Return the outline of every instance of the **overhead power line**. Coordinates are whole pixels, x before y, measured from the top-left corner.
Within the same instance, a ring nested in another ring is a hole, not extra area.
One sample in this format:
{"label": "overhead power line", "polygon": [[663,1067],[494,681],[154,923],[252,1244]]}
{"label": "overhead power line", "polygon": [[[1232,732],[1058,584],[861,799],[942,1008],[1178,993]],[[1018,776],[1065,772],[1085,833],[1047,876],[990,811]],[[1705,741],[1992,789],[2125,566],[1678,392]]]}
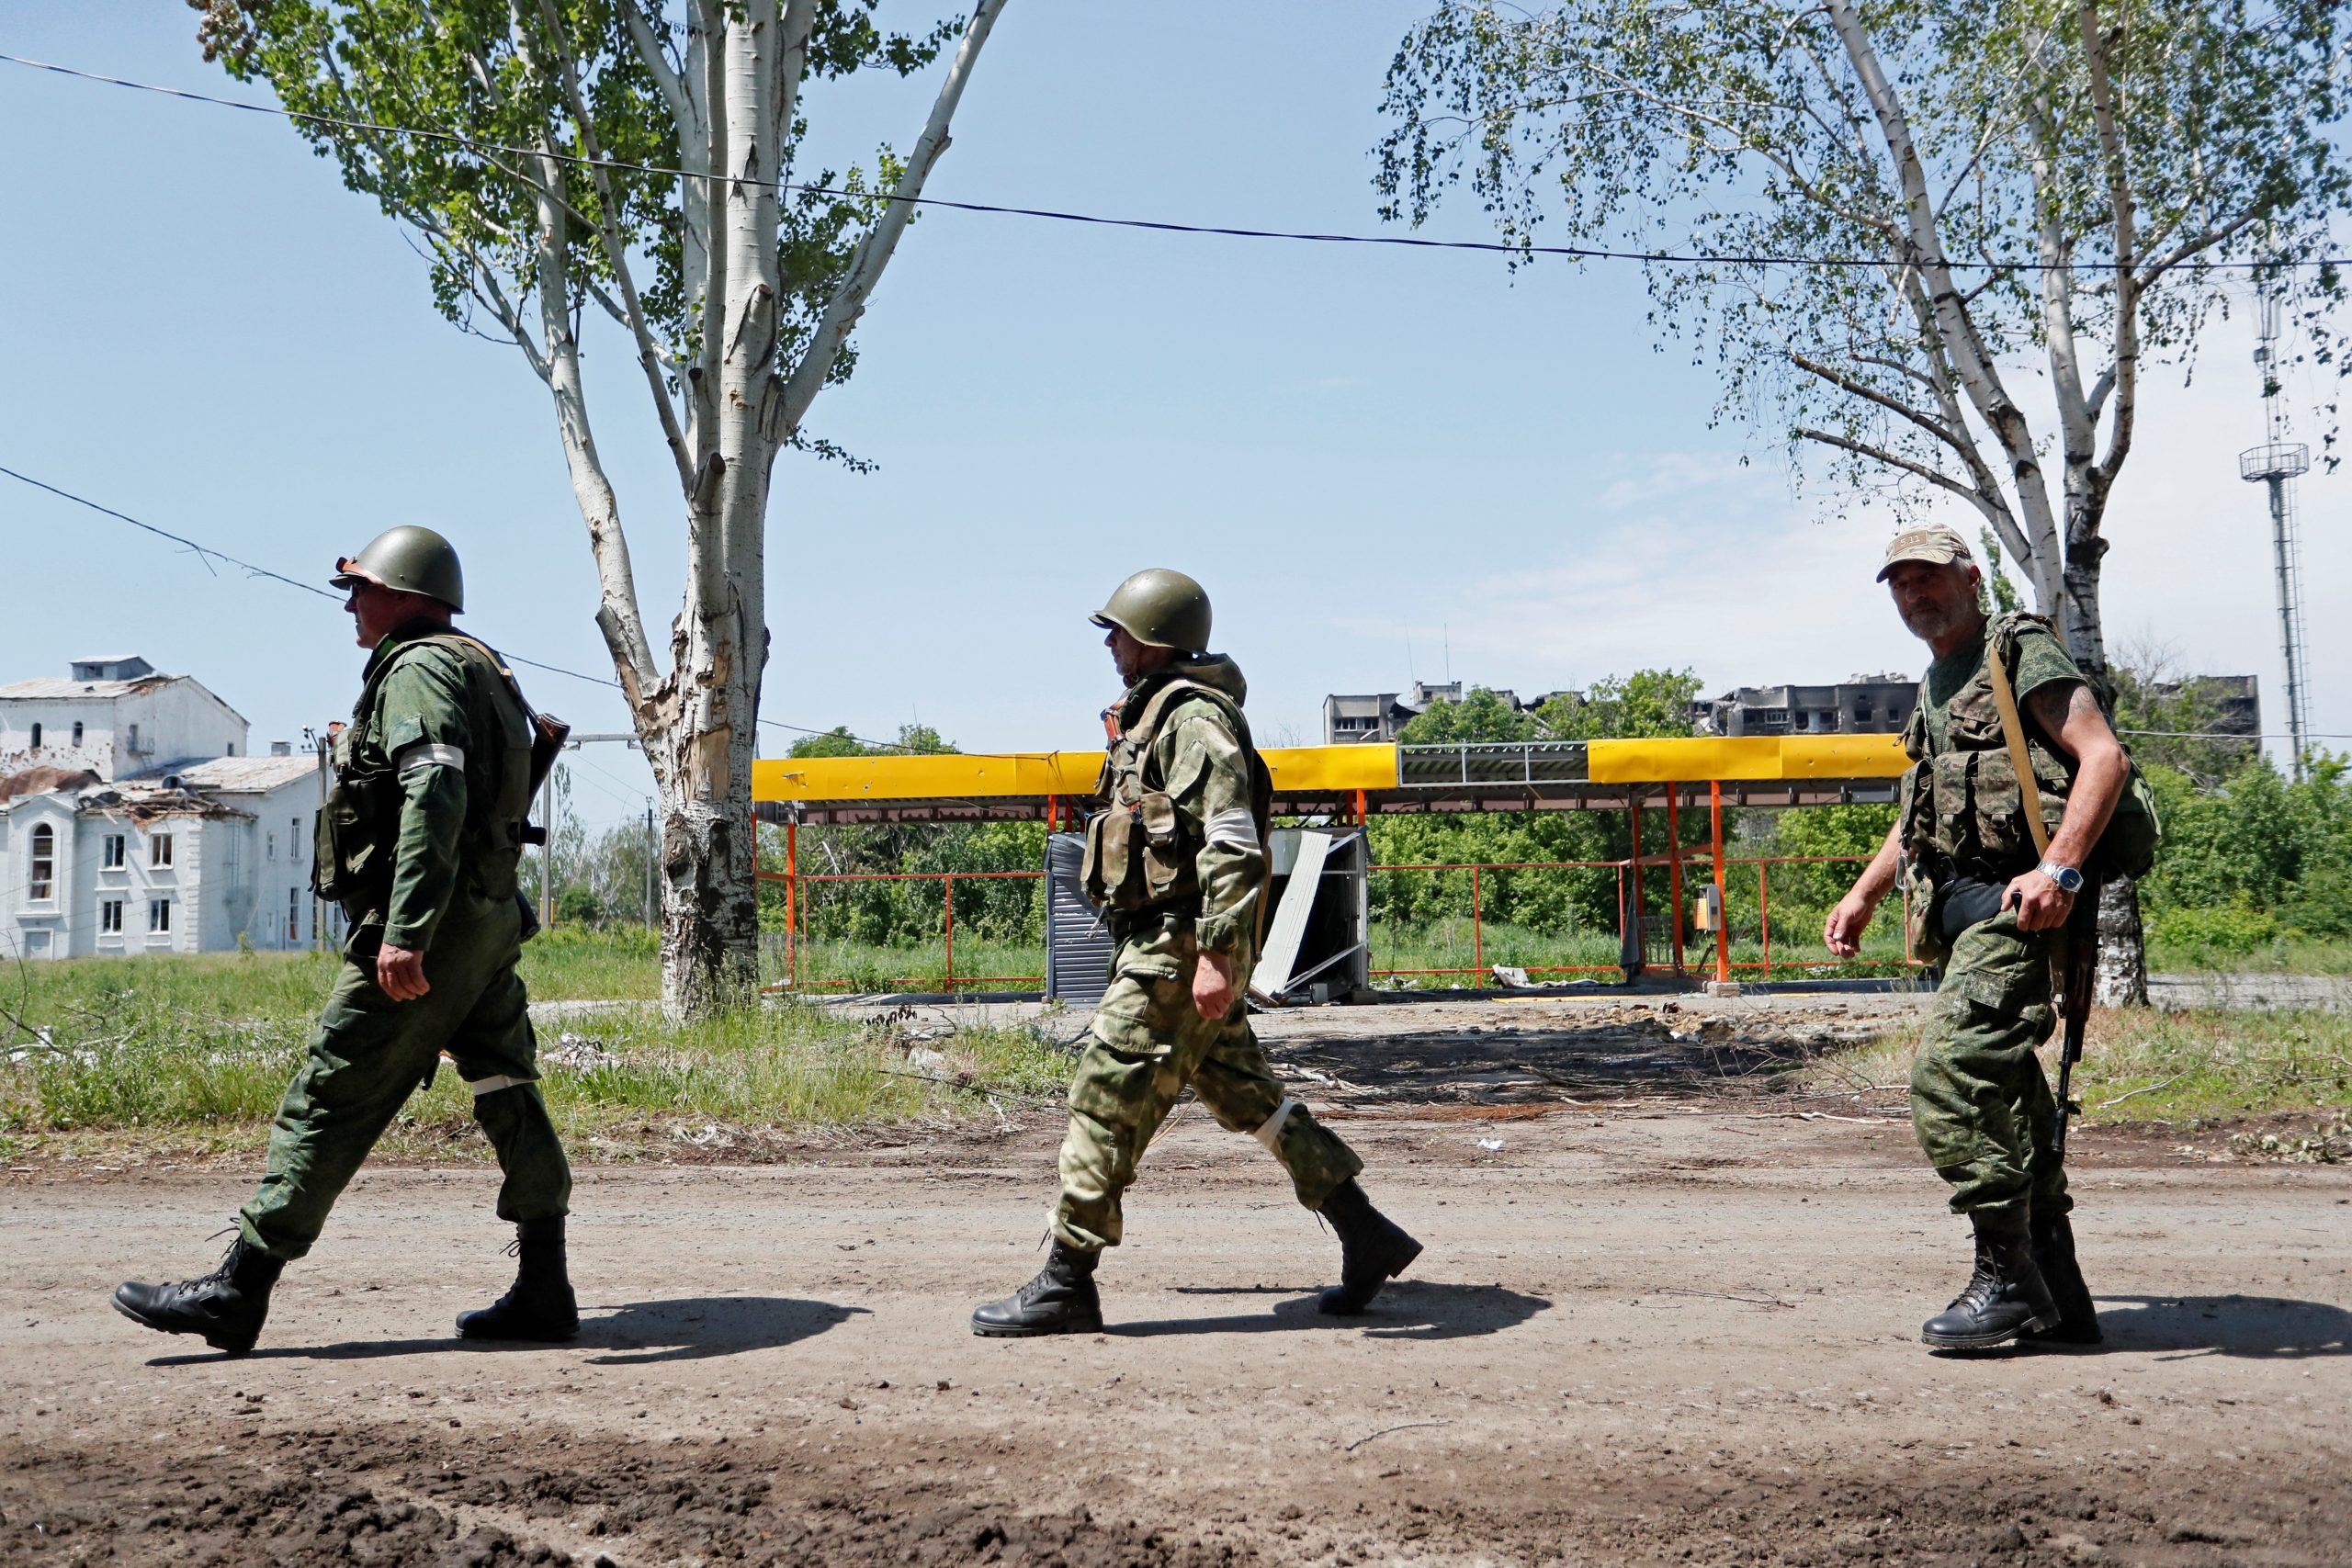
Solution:
{"label": "overhead power line", "polygon": [[[181,546],[209,567],[216,560],[257,577],[332,600],[343,597],[328,590],[253,563],[2,465],[0,474],[72,502],[96,512]],[[622,689],[618,681],[536,660],[501,649],[501,654],[511,662],[615,690]],[[837,730],[814,728],[760,716],[757,724],[814,737],[840,733],[859,744],[878,749],[903,751],[912,750],[901,743],[875,741]]]}
{"label": "overhead power line", "polygon": [[[833,187],[801,182],[767,180],[512,145],[438,129],[319,114],[156,85],[0,52],[2,62],[94,83],[334,129],[413,139],[519,158],[550,158],[565,165],[681,179],[697,179],[862,201],[900,202],[917,207],[1186,235],[1315,243],[1532,255],[1671,265],[1875,269],[1918,265],[1918,259],[1901,257],[1651,251],[1467,240],[1444,240],[1394,233],[1348,233],[1266,229],[1144,219]],[[1973,273],[2114,272],[2125,265],[2117,261],[2044,262],[2030,258],[1972,260],[1943,256],[1939,264],[1948,271]],[[2196,263],[2208,270],[2339,266],[2346,258],[2318,256]]]}

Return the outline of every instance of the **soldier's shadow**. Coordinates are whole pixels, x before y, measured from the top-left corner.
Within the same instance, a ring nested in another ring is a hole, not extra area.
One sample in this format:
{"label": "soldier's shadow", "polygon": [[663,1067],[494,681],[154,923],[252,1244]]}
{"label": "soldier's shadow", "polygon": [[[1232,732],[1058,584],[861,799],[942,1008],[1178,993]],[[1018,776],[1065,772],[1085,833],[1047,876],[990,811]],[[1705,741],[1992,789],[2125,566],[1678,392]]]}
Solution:
{"label": "soldier's shadow", "polygon": [[784,1347],[813,1337],[870,1310],[814,1300],[747,1296],[715,1296],[628,1303],[583,1322],[579,1347],[609,1350],[588,1359],[595,1365],[635,1365],[702,1359]]}
{"label": "soldier's shadow", "polygon": [[[356,1360],[437,1353],[500,1354],[588,1350],[604,1352],[587,1358],[594,1365],[636,1365],[710,1358],[784,1347],[815,1337],[868,1310],[806,1299],[718,1295],[584,1308],[579,1338],[560,1345],[513,1341],[466,1341],[451,1334],[433,1337],[356,1341],[311,1346],[264,1346],[252,1352],[252,1358]],[[151,1359],[149,1366],[164,1367],[204,1363],[226,1359],[212,1351]]]}
{"label": "soldier's shadow", "polygon": [[2098,1351],[2165,1354],[2175,1358],[2207,1355],[2287,1360],[2352,1354],[2352,1313],[2334,1304],[2296,1299],[2238,1295],[2209,1296],[2105,1296],[2097,1297],[2104,1339]]}
{"label": "soldier's shadow", "polygon": [[1317,1310],[1318,1288],[1295,1294],[1295,1287],[1178,1287],[1175,1293],[1189,1295],[1283,1295],[1268,1311],[1200,1318],[1172,1318],[1106,1325],[1105,1335],[1143,1337],[1175,1335],[1329,1330],[1356,1330],[1371,1337],[1404,1340],[1446,1340],[1495,1334],[1520,1325],[1554,1304],[1545,1298],[1495,1286],[1401,1280],[1389,1283],[1363,1315],[1328,1316]]}

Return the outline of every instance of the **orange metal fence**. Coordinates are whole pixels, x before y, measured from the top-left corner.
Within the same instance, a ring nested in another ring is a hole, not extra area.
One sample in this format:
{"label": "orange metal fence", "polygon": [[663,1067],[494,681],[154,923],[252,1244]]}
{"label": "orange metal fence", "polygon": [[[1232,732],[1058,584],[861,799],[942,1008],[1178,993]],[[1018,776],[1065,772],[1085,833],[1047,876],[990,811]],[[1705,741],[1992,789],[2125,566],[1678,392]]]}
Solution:
{"label": "orange metal fence", "polygon": [[[1374,979],[1487,975],[1485,880],[1492,873],[1609,871],[1616,876],[1621,950],[1628,912],[1646,936],[1651,922],[1645,919],[1639,875],[1633,878],[1631,903],[1627,898],[1629,872],[1664,870],[1669,882],[1671,908],[1664,922],[1671,931],[1671,966],[1679,973],[1688,966],[1681,894],[1685,864],[1707,866],[1713,885],[1713,851],[1694,846],[1679,855],[1669,852],[1608,861],[1480,863],[1408,863],[1373,865],[1370,874],[1468,872],[1472,959],[1468,966],[1396,967],[1369,970]],[[940,882],[944,975],[938,979],[899,976],[889,983],[907,986],[939,983],[945,988],[1044,984],[1043,975],[956,975],[955,971],[955,888],[957,881],[1040,879],[1046,874],[1039,870],[892,873],[801,874],[789,856],[786,871],[759,870],[758,880],[783,887],[786,908],[784,979],[778,989],[844,989],[851,982],[837,980],[802,987],[800,950],[805,884],[913,881]],[[1727,902],[1702,966],[1724,980],[1738,973],[1786,971],[1844,967],[1905,970],[1917,965],[1907,946],[1900,959],[1773,958],[1770,917],[1770,871],[1772,866],[1867,863],[1866,855],[1724,857],[1723,868],[1753,867],[1757,879],[1754,930],[1760,946],[1760,959],[1736,961],[1729,956],[1732,939],[1739,921]],[[1623,973],[1623,963],[1513,965],[1530,974]]]}
{"label": "orange metal fence", "polygon": [[[1498,872],[1607,870],[1616,873],[1621,948],[1624,945],[1628,870],[1664,870],[1668,874],[1672,908],[1666,920],[1671,933],[1671,966],[1679,972],[1687,968],[1682,893],[1684,866],[1694,863],[1711,868],[1708,879],[1722,889],[1712,874],[1713,852],[1694,846],[1680,854],[1660,853],[1618,860],[1529,863],[1416,863],[1372,865],[1370,874],[1469,872],[1472,963],[1470,966],[1372,969],[1374,978],[1487,974],[1484,874]],[[1867,863],[1871,857],[1862,855],[1783,856],[1724,857],[1724,868],[1754,867],[1758,878],[1755,930],[1761,947],[1760,960],[1733,961],[1729,948],[1736,926],[1732,907],[1724,901],[1718,930],[1711,933],[1713,952],[1701,961],[1725,980],[1737,972],[1762,972],[1847,967],[1906,970],[1918,965],[1908,946],[1908,894],[1904,893],[1905,947],[1900,959],[1773,958],[1770,909],[1770,867],[1776,865]],[[1623,964],[1512,965],[1530,974],[1623,972]],[[1634,879],[1630,914],[1646,931],[1639,876]]]}
{"label": "orange metal fence", "polygon": [[[943,884],[943,936],[945,967],[944,988],[1015,984],[1044,985],[1044,975],[957,976],[954,970],[955,933],[954,893],[957,881],[1021,879],[1040,880],[1046,874],[1041,870],[837,874],[799,874],[795,865],[781,873],[761,869],[755,874],[759,882],[783,885],[786,900],[785,958],[786,981],[771,989],[801,989],[799,972],[799,922],[802,884],[937,880]],[[901,976],[889,983],[902,986],[929,985],[929,979]],[[808,988],[844,988],[850,982],[836,980]]]}

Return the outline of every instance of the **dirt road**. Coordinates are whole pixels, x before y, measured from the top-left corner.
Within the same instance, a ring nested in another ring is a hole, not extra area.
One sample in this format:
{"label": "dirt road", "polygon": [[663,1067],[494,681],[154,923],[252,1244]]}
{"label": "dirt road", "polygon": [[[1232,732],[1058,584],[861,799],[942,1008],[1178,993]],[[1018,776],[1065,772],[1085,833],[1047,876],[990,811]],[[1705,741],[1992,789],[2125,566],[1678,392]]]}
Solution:
{"label": "dirt road", "polygon": [[2084,1255],[2110,1332],[2101,1354],[1936,1359],[1913,1337],[1964,1272],[1963,1236],[1901,1126],[1665,1108],[1597,1114],[1502,1105],[1476,1119],[1358,1114],[1339,1123],[1372,1161],[1371,1190],[1430,1245],[1422,1264],[1364,1320],[1340,1325],[1311,1310],[1337,1255],[1257,1146],[1188,1111],[1148,1157],[1124,1248],[1102,1267],[1109,1333],[1039,1342],[975,1340],[964,1315],[1035,1269],[1055,1129],[1044,1117],[993,1138],[830,1155],[762,1169],[610,1168],[582,1172],[572,1251],[589,1328],[571,1348],[459,1349],[449,1320],[503,1283],[491,1174],[478,1168],[365,1172],[316,1254],[288,1271],[261,1354],[229,1361],[138,1330],[105,1305],[116,1280],[209,1267],[212,1232],[246,1190],[236,1174],[29,1170],[0,1192],[0,1561],[204,1563],[677,1562],[2014,1562],[2340,1563],[2351,1558],[2352,1176],[2340,1168],[2190,1165],[2165,1147],[2090,1133],[2078,1151]]}

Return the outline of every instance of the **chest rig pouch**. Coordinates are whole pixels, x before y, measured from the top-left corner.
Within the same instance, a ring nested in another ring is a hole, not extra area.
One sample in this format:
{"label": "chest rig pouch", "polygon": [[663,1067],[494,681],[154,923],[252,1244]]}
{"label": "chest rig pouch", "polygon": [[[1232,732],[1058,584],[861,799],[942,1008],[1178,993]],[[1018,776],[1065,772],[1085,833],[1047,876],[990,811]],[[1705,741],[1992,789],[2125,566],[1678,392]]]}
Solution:
{"label": "chest rig pouch", "polygon": [[378,682],[372,680],[364,691],[352,724],[336,731],[328,753],[334,778],[316,824],[311,878],[314,894],[355,912],[382,902],[389,893],[394,837],[379,827],[389,816],[396,826],[398,807],[397,784],[388,758],[358,743]]}
{"label": "chest rig pouch", "polygon": [[569,730],[562,721],[534,712],[511,672],[486,644],[451,631],[420,637],[404,646],[372,671],[355,707],[352,723],[334,737],[329,754],[335,776],[318,822],[311,884],[320,897],[340,903],[356,922],[390,901],[403,793],[397,771],[378,733],[375,710],[381,685],[410,648],[437,643],[458,653],[469,668],[490,679],[469,682],[468,708],[471,726],[480,735],[467,761],[469,808],[459,851],[479,893],[492,899],[513,897],[522,845],[545,838],[526,824],[529,802]]}
{"label": "chest rig pouch", "polygon": [[1182,699],[1204,697],[1229,719],[1251,761],[1253,799],[1261,842],[1265,841],[1272,782],[1249,742],[1246,721],[1226,694],[1204,683],[1178,678],[1154,692],[1132,725],[1125,727],[1111,742],[1099,791],[1109,804],[1087,823],[1080,880],[1087,897],[1099,907],[1132,912],[1177,902],[1199,894],[1196,858],[1201,846],[1159,778],[1151,746],[1167,712]]}

